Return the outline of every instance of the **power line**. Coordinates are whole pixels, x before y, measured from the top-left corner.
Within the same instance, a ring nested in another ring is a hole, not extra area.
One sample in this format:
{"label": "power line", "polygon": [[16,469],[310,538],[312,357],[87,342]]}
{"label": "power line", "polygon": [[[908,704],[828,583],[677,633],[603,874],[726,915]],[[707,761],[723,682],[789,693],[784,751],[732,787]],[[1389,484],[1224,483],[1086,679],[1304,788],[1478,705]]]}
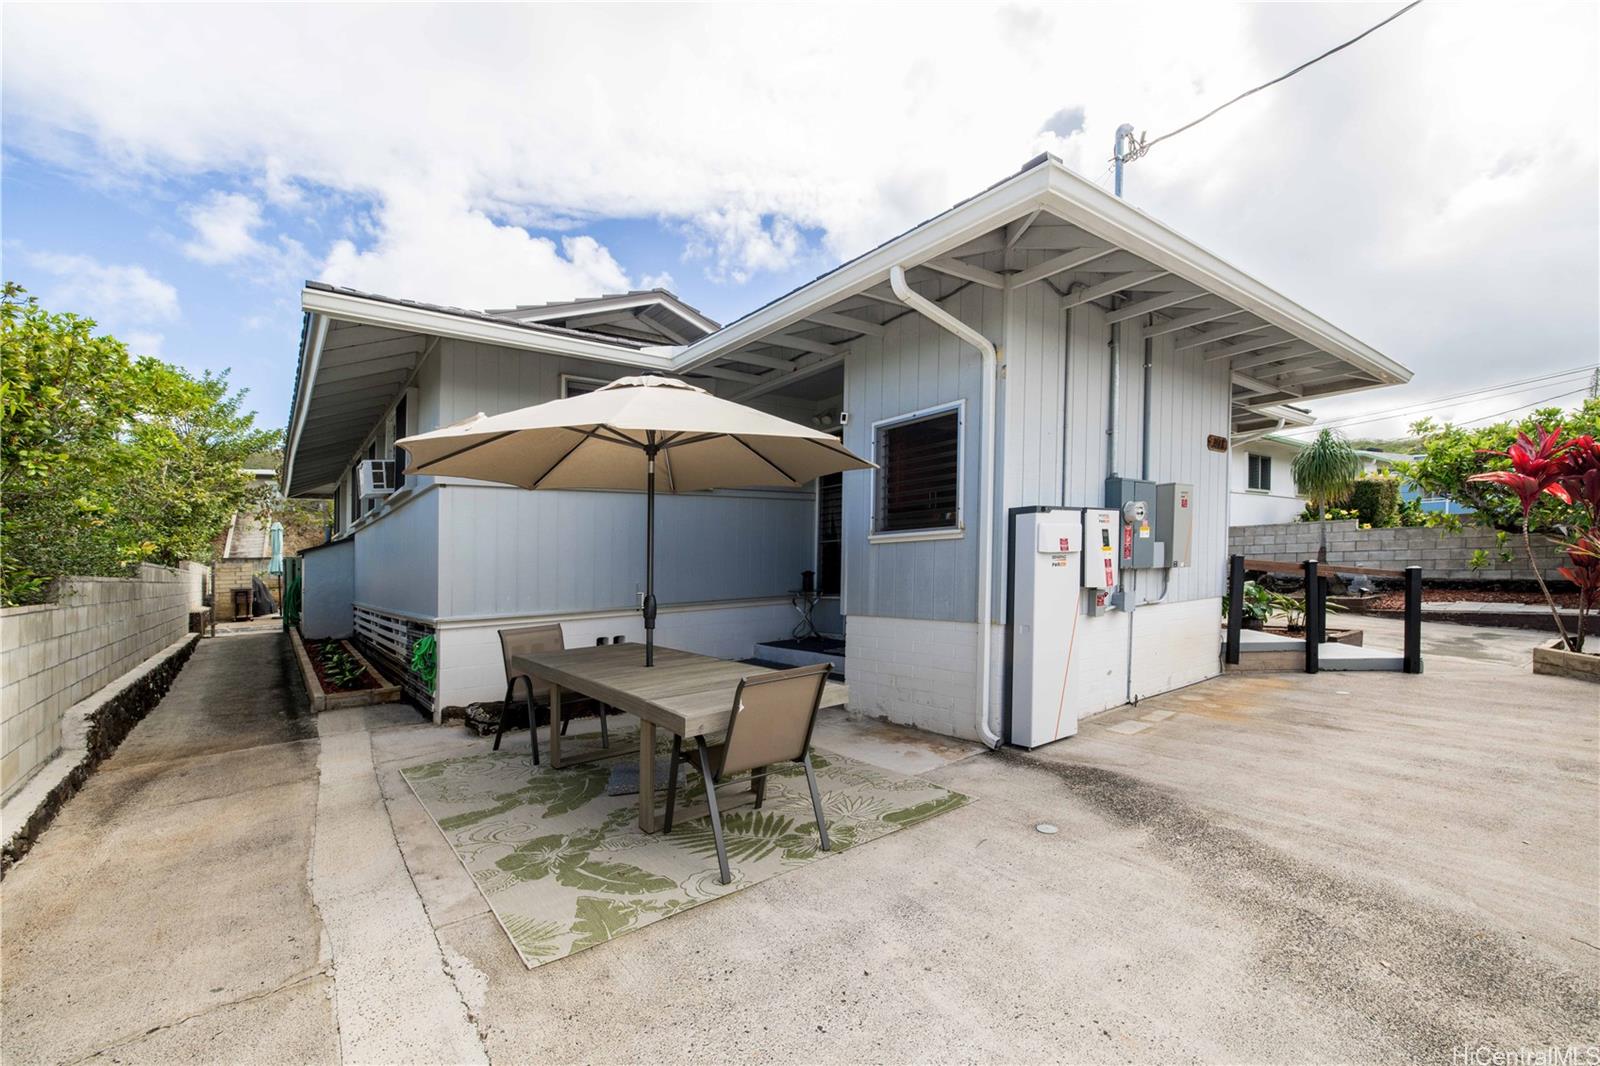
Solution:
{"label": "power line", "polygon": [[1520,405],[1492,415],[1478,417],[1459,424],[1463,427],[1471,426],[1479,422],[1490,421],[1507,416],[1526,409],[1537,409],[1557,400],[1587,392],[1587,386],[1555,395],[1532,403]]}
{"label": "power line", "polygon": [[1587,368],[1580,367],[1484,387],[1426,400],[1420,400],[1371,414],[1357,414],[1320,422],[1314,427],[1305,427],[1294,432],[1314,431],[1323,428],[1335,428],[1394,417],[1399,417],[1411,412],[1425,410],[1449,403],[1475,397],[1486,399],[1536,385],[1545,384],[1587,372]]}
{"label": "power line", "polygon": [[1144,140],[1142,134],[1140,141],[1127,152],[1123,158],[1128,161],[1140,158],[1157,144],[1184,132],[1214,116],[1223,110],[1254,94],[1288,79],[1317,63],[1349,47],[1418,6],[1423,0],[1413,0],[1399,10],[1357,35],[1271,80],[1251,88],[1178,128],[1148,141]]}

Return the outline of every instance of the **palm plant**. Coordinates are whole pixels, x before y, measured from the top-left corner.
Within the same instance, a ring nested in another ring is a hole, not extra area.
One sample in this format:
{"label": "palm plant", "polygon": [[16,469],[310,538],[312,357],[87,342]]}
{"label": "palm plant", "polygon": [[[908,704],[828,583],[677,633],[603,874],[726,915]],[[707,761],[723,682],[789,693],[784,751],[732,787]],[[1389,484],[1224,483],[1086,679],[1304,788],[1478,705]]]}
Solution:
{"label": "palm plant", "polygon": [[1349,494],[1361,471],[1361,458],[1341,436],[1328,429],[1323,429],[1315,440],[1295,457],[1291,464],[1291,470],[1297,489],[1317,508],[1320,533],[1319,561],[1326,561],[1327,551],[1326,511],[1328,506],[1343,501]]}

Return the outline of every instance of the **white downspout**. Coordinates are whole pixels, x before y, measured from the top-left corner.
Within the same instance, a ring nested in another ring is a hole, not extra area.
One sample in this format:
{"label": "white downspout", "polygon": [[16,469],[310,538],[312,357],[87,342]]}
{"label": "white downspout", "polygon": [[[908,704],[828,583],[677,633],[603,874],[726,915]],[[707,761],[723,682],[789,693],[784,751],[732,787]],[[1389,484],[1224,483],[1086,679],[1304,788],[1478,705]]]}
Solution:
{"label": "white downspout", "polygon": [[980,664],[977,725],[980,738],[989,748],[998,748],[1002,738],[991,729],[989,719],[992,664],[992,612],[991,577],[993,565],[992,535],[995,422],[995,400],[997,353],[993,344],[980,333],[936,304],[914,292],[907,283],[904,268],[898,265],[890,267],[889,279],[892,292],[902,303],[977,349],[982,361],[981,389],[982,433],[980,451],[979,559],[977,605]]}

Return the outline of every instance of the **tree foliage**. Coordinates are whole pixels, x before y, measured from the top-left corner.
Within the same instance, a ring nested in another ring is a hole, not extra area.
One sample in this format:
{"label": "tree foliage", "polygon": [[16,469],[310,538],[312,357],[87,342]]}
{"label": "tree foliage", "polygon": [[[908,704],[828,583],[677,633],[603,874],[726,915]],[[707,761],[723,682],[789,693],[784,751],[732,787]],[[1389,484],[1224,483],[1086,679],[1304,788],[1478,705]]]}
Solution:
{"label": "tree foliage", "polygon": [[[1600,437],[1600,399],[1587,399],[1577,410],[1565,412],[1555,407],[1537,410],[1518,421],[1507,421],[1484,427],[1468,428],[1422,420],[1411,428],[1421,439],[1421,459],[1397,466],[1398,473],[1417,485],[1426,496],[1445,496],[1471,507],[1482,524],[1504,532],[1521,532],[1523,516],[1519,498],[1491,483],[1468,481],[1472,476],[1487,470],[1507,470],[1513,465],[1506,455],[1520,433],[1536,437],[1541,426],[1564,426],[1568,434]],[[1585,524],[1581,507],[1548,494],[1540,497],[1529,513],[1529,530],[1534,534],[1558,539]],[[1458,516],[1440,516],[1439,521],[1459,524]]]}
{"label": "tree foliage", "polygon": [[1345,506],[1357,512],[1361,523],[1372,528],[1386,528],[1400,525],[1400,482],[1393,477],[1360,477],[1354,484],[1345,502]]}
{"label": "tree foliage", "polygon": [[276,446],[278,432],[254,428],[254,414],[241,411],[244,392],[230,392],[226,374],[196,376],[153,358],[132,358],[121,341],[96,333],[93,319],[45,310],[19,286],[7,282],[0,305],[0,494],[0,599],[7,604],[38,601],[53,579],[70,574],[117,575],[143,560],[171,565],[183,559],[207,559],[214,536],[254,493],[253,481],[240,470],[248,455]]}

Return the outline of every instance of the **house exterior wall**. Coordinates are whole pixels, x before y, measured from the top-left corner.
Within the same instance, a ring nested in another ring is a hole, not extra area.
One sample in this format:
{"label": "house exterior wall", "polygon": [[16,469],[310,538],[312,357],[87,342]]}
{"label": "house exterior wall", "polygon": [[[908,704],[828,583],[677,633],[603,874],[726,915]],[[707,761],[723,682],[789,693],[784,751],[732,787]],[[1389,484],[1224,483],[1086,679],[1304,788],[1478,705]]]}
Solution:
{"label": "house exterior wall", "polygon": [[[844,614],[939,621],[975,621],[981,426],[981,358],[970,346],[915,313],[894,320],[882,337],[864,337],[853,343],[845,367],[845,407],[849,414],[843,442],[855,454],[872,459],[874,423],[958,401],[964,401],[962,535],[956,538],[871,542],[875,471],[847,471],[842,478],[844,583]],[[973,285],[959,291],[944,307],[990,336],[999,333],[1003,300],[997,291]]]}
{"label": "house exterior wall", "polygon": [[[638,606],[645,570],[645,496],[632,492],[528,491],[461,479],[408,476],[405,488],[350,526],[346,508],[339,518],[344,540],[308,554],[304,586],[307,633],[345,636],[353,629],[352,605],[437,626],[439,646],[438,706],[501,698],[504,686],[497,632],[503,626],[566,620],[582,634],[644,638]],[[809,489],[729,491],[657,498],[656,589],[661,611],[656,638],[663,644],[734,658],[748,657],[756,642],[787,637],[795,621],[788,595],[815,561],[815,493]],[[425,432],[481,412],[496,413],[559,398],[563,374],[608,380],[637,372],[629,368],[443,339],[421,365],[412,383],[413,432]],[[768,399],[759,405],[791,417],[806,417],[811,405]],[[387,415],[369,437],[385,453]]]}
{"label": "house exterior wall", "polygon": [[[855,342],[846,369],[847,446],[868,455],[872,422],[962,398],[966,403],[964,538],[910,544],[873,544],[868,539],[873,493],[872,471],[845,474],[845,589],[852,710],[957,736],[975,737],[979,670],[976,621],[978,459],[982,445],[978,353],[917,315],[907,315],[878,340]],[[1230,432],[1230,379],[1226,366],[1206,363],[1197,351],[1174,353],[1171,336],[1152,339],[1150,480],[1193,484],[1198,511],[1191,567],[1141,572],[1133,593],[1134,610],[1079,618],[1070,695],[1081,717],[1219,673],[1216,625],[1225,580],[1229,455],[1207,449],[1206,437]],[[1001,369],[997,403],[994,618],[1004,621],[1006,516],[1008,508],[1043,505],[1081,507],[1101,505],[1107,474],[1111,331],[1102,310],[1089,304],[1064,312],[1056,294],[1041,284],[1005,293],[973,285],[962,290],[943,306],[999,344]],[[1144,342],[1137,322],[1123,323],[1116,473],[1141,475]],[[1000,722],[1004,625],[993,626],[991,720]],[[1036,252],[1012,264],[1021,269],[1044,256]]]}
{"label": "house exterior wall", "polygon": [[[1269,440],[1258,439],[1234,448],[1230,459],[1230,525],[1239,526],[1292,522],[1304,510],[1305,500],[1299,495],[1291,470],[1291,463],[1298,453],[1297,449]],[[1270,491],[1248,489],[1248,458],[1250,454],[1268,456],[1272,461]]]}

